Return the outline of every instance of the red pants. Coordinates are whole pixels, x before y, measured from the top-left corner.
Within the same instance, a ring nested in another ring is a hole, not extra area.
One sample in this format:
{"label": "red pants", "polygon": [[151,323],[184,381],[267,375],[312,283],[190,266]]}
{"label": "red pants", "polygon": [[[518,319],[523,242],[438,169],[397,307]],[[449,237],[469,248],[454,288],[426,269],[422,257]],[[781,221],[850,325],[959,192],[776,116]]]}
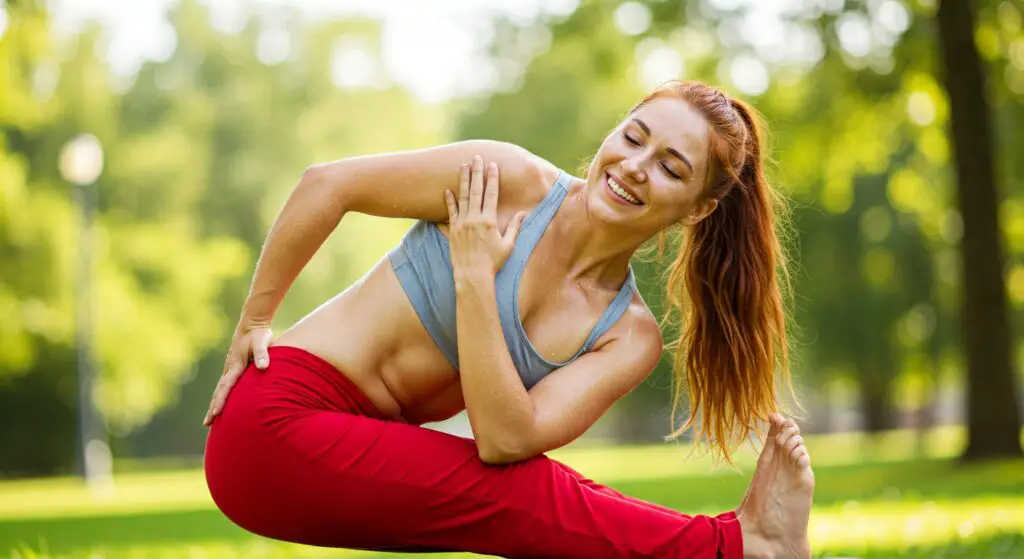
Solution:
{"label": "red pants", "polygon": [[413,552],[464,551],[515,558],[603,559],[741,558],[742,552],[741,530],[733,512],[714,517],[686,515],[624,495],[588,480],[567,466],[543,456],[507,466],[490,466],[480,461],[473,441],[412,425],[386,421],[350,380],[319,357],[293,347],[271,347],[271,365],[263,372],[250,367],[234,387],[224,409],[209,431],[205,461],[207,484],[220,511],[241,527],[265,537],[316,546]]}

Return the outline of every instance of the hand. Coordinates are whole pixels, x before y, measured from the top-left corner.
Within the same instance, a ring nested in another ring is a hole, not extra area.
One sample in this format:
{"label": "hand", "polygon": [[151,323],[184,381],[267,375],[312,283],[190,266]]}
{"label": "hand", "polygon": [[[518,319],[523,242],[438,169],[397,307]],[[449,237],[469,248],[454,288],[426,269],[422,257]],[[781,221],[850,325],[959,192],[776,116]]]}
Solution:
{"label": "hand", "polygon": [[265,325],[249,324],[243,319],[237,327],[225,362],[224,371],[215,389],[210,406],[203,423],[207,427],[211,425],[215,416],[221,412],[230,391],[247,367],[251,358],[255,358],[255,363],[258,369],[266,369],[270,364],[268,349],[272,339],[272,333],[269,327]]}
{"label": "hand", "polygon": [[450,190],[445,191],[450,223],[449,240],[452,265],[457,279],[466,275],[483,274],[496,275],[507,260],[514,246],[515,239],[527,214],[522,211],[512,219],[503,235],[498,231],[496,214],[499,186],[497,164],[488,164],[485,186],[484,165],[481,156],[474,156],[472,167],[463,163],[460,174],[460,193],[457,205],[454,194]]}

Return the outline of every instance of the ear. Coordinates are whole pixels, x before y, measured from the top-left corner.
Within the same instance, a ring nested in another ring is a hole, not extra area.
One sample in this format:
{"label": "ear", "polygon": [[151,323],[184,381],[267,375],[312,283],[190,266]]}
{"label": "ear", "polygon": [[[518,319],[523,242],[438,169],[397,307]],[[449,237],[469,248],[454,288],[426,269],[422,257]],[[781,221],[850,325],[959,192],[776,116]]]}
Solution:
{"label": "ear", "polygon": [[687,227],[695,225],[714,212],[718,205],[718,199],[707,198],[694,205],[692,209],[680,222]]}

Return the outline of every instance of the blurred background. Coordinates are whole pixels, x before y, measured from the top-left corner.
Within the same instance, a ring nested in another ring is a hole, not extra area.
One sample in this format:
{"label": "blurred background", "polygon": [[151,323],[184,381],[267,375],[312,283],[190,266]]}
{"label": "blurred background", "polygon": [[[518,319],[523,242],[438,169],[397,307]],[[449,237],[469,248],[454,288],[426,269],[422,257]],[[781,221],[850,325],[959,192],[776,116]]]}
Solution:
{"label": "blurred background", "polygon": [[[0,3],[0,478],[0,557],[321,557],[326,551],[258,539],[233,526],[212,507],[200,470],[205,434],[201,424],[266,231],[305,168],[312,163],[473,138],[514,141],[568,170],[579,169],[625,112],[649,89],[670,78],[699,79],[749,101],[763,113],[771,133],[771,181],[792,201],[793,370],[819,483],[811,537],[817,557],[1024,557],[1024,460],[1020,459],[1024,292],[1024,1],[1008,0],[448,0],[435,2],[352,0],[6,0]],[[756,456],[748,448],[733,469],[717,467],[682,443],[667,444],[670,377],[667,362],[582,439],[554,455],[620,490],[692,513],[736,507]],[[398,242],[411,223],[350,214],[292,288],[274,324],[277,332],[353,282]],[[634,263],[646,301],[659,311],[662,264],[647,256]],[[468,436],[468,422],[461,416],[430,427]],[[377,557],[369,553],[329,552],[344,557]]]}

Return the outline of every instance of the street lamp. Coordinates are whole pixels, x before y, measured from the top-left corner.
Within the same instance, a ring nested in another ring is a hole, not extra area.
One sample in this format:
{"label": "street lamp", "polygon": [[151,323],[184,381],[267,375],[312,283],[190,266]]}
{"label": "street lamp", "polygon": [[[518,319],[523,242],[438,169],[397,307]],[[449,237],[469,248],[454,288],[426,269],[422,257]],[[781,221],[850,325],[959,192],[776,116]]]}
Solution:
{"label": "street lamp", "polygon": [[75,199],[82,216],[79,245],[79,256],[76,286],[76,341],[79,419],[78,447],[80,472],[94,494],[107,494],[112,488],[112,460],[105,425],[96,410],[92,395],[92,386],[95,373],[95,363],[92,351],[92,227],[96,204],[96,182],[103,168],[103,153],[101,144],[95,136],[83,133],[65,144],[60,154],[59,167],[64,179],[75,186]]}

